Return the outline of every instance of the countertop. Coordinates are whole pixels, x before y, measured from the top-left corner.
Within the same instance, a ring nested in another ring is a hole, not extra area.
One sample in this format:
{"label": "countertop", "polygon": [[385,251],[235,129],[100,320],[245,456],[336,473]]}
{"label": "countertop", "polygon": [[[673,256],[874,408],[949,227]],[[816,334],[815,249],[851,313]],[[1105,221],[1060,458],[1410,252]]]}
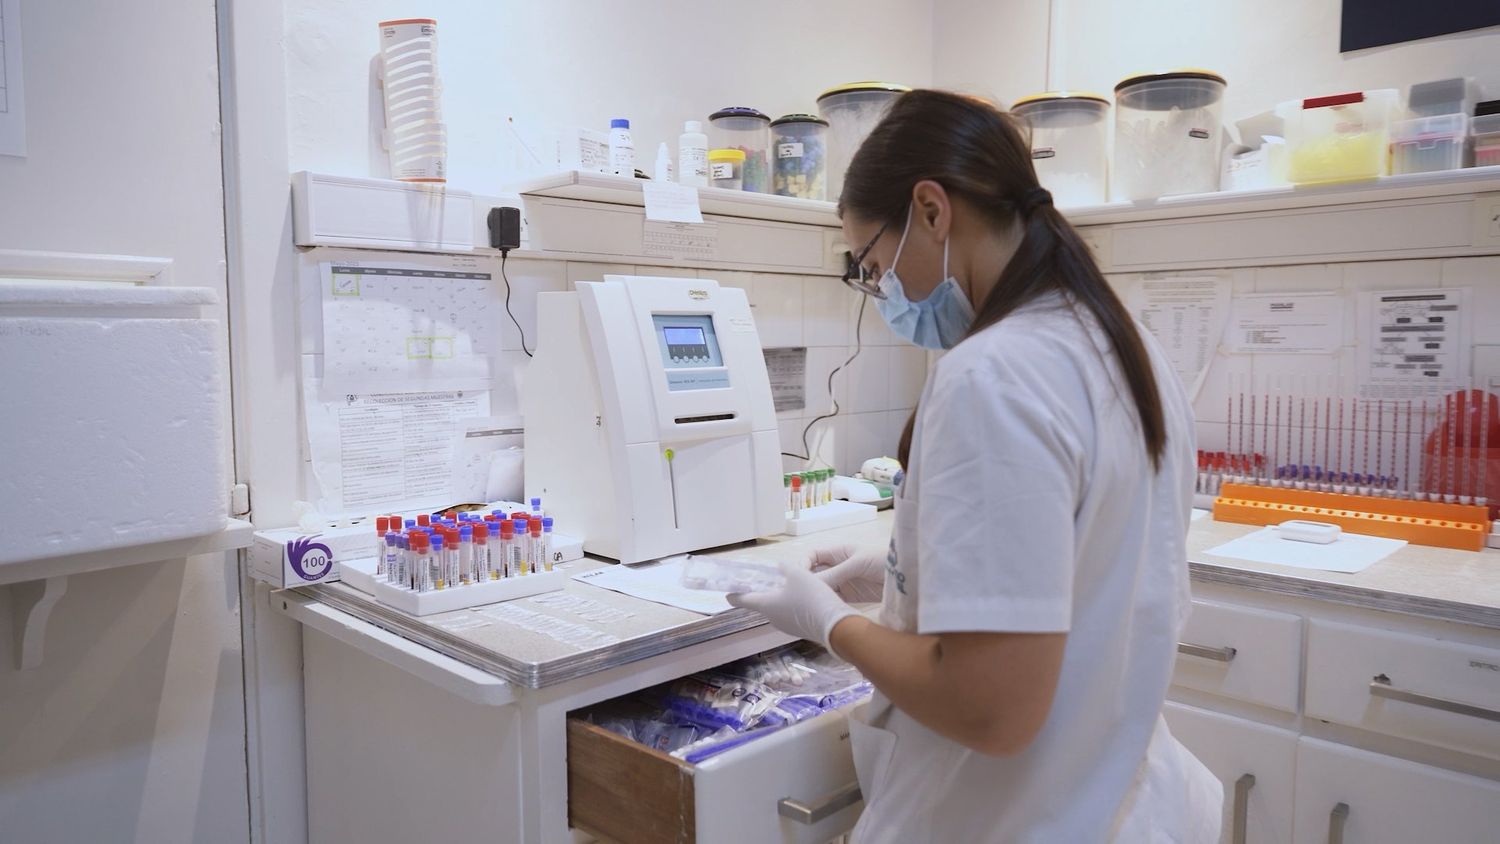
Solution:
{"label": "countertop", "polygon": [[[377,604],[368,596],[340,583],[311,587],[307,592],[317,600],[517,684],[533,688],[551,685],[765,624],[759,616],[741,609],[709,616],[628,596],[572,579],[562,593],[588,605],[568,608],[550,602],[551,593],[507,603],[508,608],[524,610],[528,621],[488,614],[484,607],[416,618]],[[1468,552],[1408,545],[1357,575],[1299,569],[1214,556],[1206,550],[1260,528],[1219,522],[1208,516],[1193,522],[1186,541],[1192,579],[1342,604],[1500,629],[1500,551]],[[834,544],[886,545],[894,517],[888,510],[869,523],[799,537],[779,536],[704,553],[770,560],[804,555],[814,548]],[[569,630],[598,634],[584,643],[563,641],[541,630],[551,620],[573,626]],[[587,558],[562,566],[574,575],[609,563]],[[589,607],[614,617],[603,621],[587,619]]]}

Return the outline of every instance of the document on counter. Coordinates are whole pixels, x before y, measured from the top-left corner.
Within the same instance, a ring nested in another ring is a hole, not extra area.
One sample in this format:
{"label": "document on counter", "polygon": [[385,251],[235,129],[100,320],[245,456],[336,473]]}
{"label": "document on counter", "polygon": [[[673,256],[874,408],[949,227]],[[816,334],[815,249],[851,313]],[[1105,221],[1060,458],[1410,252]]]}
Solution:
{"label": "document on counter", "polygon": [[1363,336],[1359,337],[1357,363],[1361,397],[1383,399],[1434,398],[1469,385],[1472,357],[1470,350],[1473,316],[1466,288],[1363,292],[1359,301],[1359,325]]}
{"label": "document on counter", "polygon": [[1314,353],[1327,354],[1337,352],[1342,345],[1345,299],[1340,294],[1258,294],[1235,296],[1232,303],[1225,344],[1229,351],[1240,353]]}
{"label": "document on counter", "polygon": [[498,326],[502,317],[492,309],[492,276],[475,265],[472,259],[451,257],[433,262],[411,263],[323,262],[321,266],[324,389],[336,393],[487,389],[490,385],[490,355],[498,350]]}
{"label": "document on counter", "polygon": [[1232,284],[1227,276],[1191,276],[1147,277],[1131,295],[1131,310],[1156,339],[1171,362],[1191,400],[1198,395],[1223,334]]}
{"label": "document on counter", "polygon": [[448,392],[345,394],[336,401],[320,401],[317,379],[308,379],[305,400],[311,469],[319,487],[319,510],[327,515],[366,514],[384,509],[441,506],[452,502],[454,478],[467,476],[461,467],[454,467],[462,452],[456,445],[465,430],[464,420],[490,415],[489,392]]}
{"label": "document on counter", "polygon": [[681,584],[682,567],[686,560],[685,555],[657,561],[630,565],[608,565],[575,575],[574,580],[651,601],[707,615],[714,615],[734,608],[724,598],[725,593],[690,589]]}
{"label": "document on counter", "polygon": [[1206,553],[1218,556],[1297,568],[1355,574],[1368,568],[1406,545],[1407,541],[1346,533],[1330,544],[1323,545],[1282,538],[1273,525],[1210,549]]}

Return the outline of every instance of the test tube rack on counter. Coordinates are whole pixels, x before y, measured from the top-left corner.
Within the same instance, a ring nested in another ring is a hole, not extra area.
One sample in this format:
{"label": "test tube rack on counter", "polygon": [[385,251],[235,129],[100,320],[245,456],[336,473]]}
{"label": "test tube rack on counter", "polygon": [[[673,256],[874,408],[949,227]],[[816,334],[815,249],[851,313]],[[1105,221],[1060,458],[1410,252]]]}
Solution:
{"label": "test tube rack on counter", "polygon": [[[878,508],[875,503],[882,496],[878,490],[866,481],[838,476],[833,469],[816,469],[808,471],[784,474],[783,486],[787,496],[786,535],[803,535],[858,524],[876,519]],[[876,496],[867,503],[853,500],[865,486]]]}
{"label": "test tube rack on counter", "polygon": [[1477,551],[1500,540],[1492,531],[1497,502],[1488,483],[1500,472],[1500,398],[1480,390],[1460,390],[1434,398],[1372,399],[1272,390],[1262,392],[1230,391],[1227,398],[1224,451],[1199,451],[1196,492],[1211,499],[1214,518],[1219,521],[1259,525],[1278,524],[1291,518],[1333,523],[1350,532],[1405,540],[1417,544]]}

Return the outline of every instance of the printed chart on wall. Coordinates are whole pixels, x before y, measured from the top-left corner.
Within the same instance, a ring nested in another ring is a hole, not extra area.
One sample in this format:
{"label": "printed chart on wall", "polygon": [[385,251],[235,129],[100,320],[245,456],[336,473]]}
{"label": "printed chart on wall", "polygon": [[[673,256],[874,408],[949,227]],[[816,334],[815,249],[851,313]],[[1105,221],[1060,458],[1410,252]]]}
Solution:
{"label": "printed chart on wall", "polygon": [[25,100],[22,67],[20,0],[0,0],[0,155],[26,156]]}
{"label": "printed chart on wall", "polygon": [[1196,397],[1201,388],[1223,333],[1228,314],[1231,285],[1228,277],[1212,275],[1147,277],[1131,292],[1130,309],[1158,342],[1178,374],[1191,400]]}
{"label": "printed chart on wall", "polygon": [[1366,292],[1360,296],[1358,323],[1365,335],[1360,338],[1357,365],[1361,397],[1392,399],[1434,397],[1469,385],[1471,370],[1472,313],[1466,288]]}
{"label": "printed chart on wall", "polygon": [[471,259],[453,259],[446,265],[345,262],[320,263],[324,352],[323,389],[334,394],[410,391],[482,390],[490,387],[490,354],[498,349],[497,315],[491,304],[491,273],[480,271]]}
{"label": "printed chart on wall", "polygon": [[1336,294],[1294,294],[1279,293],[1235,296],[1233,301],[1224,344],[1229,351],[1237,353],[1326,354],[1337,352],[1342,343],[1344,320],[1344,298]]}

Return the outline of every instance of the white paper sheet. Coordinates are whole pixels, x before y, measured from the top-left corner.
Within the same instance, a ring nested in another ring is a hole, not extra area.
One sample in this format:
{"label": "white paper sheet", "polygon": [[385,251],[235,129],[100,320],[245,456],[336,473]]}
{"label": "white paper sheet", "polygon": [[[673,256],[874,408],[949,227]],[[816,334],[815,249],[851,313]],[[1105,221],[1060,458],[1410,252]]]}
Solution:
{"label": "white paper sheet", "polygon": [[504,497],[503,493],[492,494],[490,487],[493,463],[504,452],[521,448],[524,438],[523,420],[520,416],[482,417],[457,419],[453,449],[452,472],[449,490],[454,501],[482,502]]}
{"label": "white paper sheet", "polygon": [[26,132],[24,84],[22,68],[22,29],[20,13],[20,0],[0,0],[0,154],[21,157],[26,156]]}
{"label": "white paper sheet", "polygon": [[644,220],[643,225],[643,241],[642,252],[643,256],[676,259],[692,259],[715,260],[719,258],[718,237],[718,226],[714,223],[693,224]]}
{"label": "white paper sheet", "polygon": [[1225,346],[1231,351],[1239,353],[1334,353],[1342,346],[1345,298],[1335,294],[1277,294],[1236,295],[1232,301]]}
{"label": "white paper sheet", "polygon": [[488,389],[490,385],[490,354],[498,350],[497,329],[500,317],[492,312],[491,274],[470,266],[458,268],[432,264],[365,263],[348,261],[321,263],[324,389],[334,393]]}
{"label": "white paper sheet", "polygon": [[686,557],[678,556],[655,562],[632,565],[611,565],[574,575],[575,580],[650,601],[677,607],[706,615],[713,615],[732,609],[724,597],[725,593],[688,589],[681,584],[681,570]]}
{"label": "white paper sheet", "polygon": [[1357,362],[1361,397],[1392,399],[1436,397],[1469,385],[1472,358],[1470,342],[1473,318],[1467,288],[1367,292],[1360,295],[1358,323],[1364,336],[1359,337]]}
{"label": "white paper sheet", "polygon": [[643,192],[646,219],[654,221],[699,224],[704,223],[701,211],[698,192],[695,187],[667,182],[644,180],[640,182]]}
{"label": "white paper sheet", "polygon": [[383,510],[415,509],[452,503],[455,445],[466,418],[490,416],[490,398],[488,392],[446,392],[346,395],[339,401],[321,402],[317,379],[307,379],[305,394],[308,439],[313,471],[319,487],[319,510],[327,516],[364,515]]}
{"label": "white paper sheet", "polygon": [[1274,527],[1266,528],[1208,550],[1208,554],[1225,557],[1297,568],[1348,573],[1360,572],[1405,546],[1407,541],[1344,533],[1335,542],[1325,545],[1282,539]]}
{"label": "white paper sheet", "polygon": [[1198,395],[1222,336],[1227,315],[1231,288],[1230,280],[1223,276],[1146,277],[1132,295],[1132,310],[1159,343],[1178,374],[1191,400]]}

